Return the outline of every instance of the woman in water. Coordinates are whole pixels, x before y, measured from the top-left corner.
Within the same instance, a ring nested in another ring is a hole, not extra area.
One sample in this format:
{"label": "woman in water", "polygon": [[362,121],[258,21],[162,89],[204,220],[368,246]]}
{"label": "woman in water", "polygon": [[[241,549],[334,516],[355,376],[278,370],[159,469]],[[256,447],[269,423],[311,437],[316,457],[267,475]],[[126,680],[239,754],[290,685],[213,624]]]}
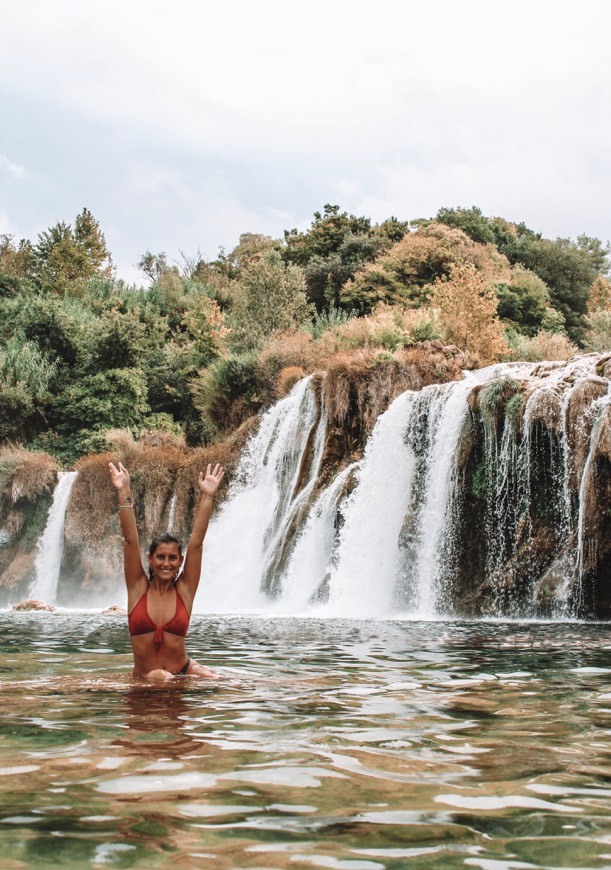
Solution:
{"label": "woman in water", "polygon": [[128,621],[134,657],[134,676],[155,680],[167,680],[174,676],[191,675],[214,678],[214,672],[189,658],[184,647],[195,596],[199,583],[204,539],[210,518],[213,498],[224,475],[224,469],[217,464],[213,471],[209,463],[205,476],[201,471],[198,477],[198,487],[201,493],[184,562],[184,570],[180,572],[182,557],[180,541],[168,532],[153,539],[148,554],[148,577],[142,566],[137,528],[133,510],[128,470],[119,462],[117,467],[111,462],[109,468],[111,482],[117,490],[121,525],[124,542],[124,572],[128,595]]}

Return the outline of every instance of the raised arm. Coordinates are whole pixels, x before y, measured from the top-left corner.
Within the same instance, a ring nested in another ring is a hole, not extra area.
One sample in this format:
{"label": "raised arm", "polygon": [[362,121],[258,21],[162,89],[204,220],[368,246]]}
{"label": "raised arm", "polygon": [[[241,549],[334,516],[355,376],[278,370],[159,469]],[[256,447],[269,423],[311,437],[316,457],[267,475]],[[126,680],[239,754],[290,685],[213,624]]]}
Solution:
{"label": "raised arm", "polygon": [[119,462],[117,467],[110,461],[109,470],[111,482],[117,491],[120,522],[124,543],[124,573],[128,591],[132,590],[143,581],[147,582],[142,565],[138,534],[133,508],[129,474],[126,468]]}
{"label": "raised arm", "polygon": [[217,463],[214,468],[209,464],[205,475],[200,471],[198,478],[198,488],[200,492],[200,500],[195,514],[192,532],[188,544],[182,578],[190,594],[194,596],[199,583],[201,568],[203,545],[211,514],[213,499],[224,476],[224,469]]}

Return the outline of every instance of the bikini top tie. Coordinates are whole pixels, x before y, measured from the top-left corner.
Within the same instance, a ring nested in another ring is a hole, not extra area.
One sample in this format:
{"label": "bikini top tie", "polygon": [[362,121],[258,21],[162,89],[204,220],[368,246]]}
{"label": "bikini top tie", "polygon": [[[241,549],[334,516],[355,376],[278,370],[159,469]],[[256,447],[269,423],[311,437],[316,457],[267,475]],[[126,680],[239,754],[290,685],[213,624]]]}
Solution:
{"label": "bikini top tie", "polygon": [[176,589],[176,609],[174,617],[164,625],[157,625],[151,619],[148,612],[147,598],[149,589],[147,589],[128,616],[129,631],[131,636],[139,635],[154,632],[157,654],[163,642],[163,633],[168,632],[175,635],[186,636],[188,631],[190,617],[183,600]]}

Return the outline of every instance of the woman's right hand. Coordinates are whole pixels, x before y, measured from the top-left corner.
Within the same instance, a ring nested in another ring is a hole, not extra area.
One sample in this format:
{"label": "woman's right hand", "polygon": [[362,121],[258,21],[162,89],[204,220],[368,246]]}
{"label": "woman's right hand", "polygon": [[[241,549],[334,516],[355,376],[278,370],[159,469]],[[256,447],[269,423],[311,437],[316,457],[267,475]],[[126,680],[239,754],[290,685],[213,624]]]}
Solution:
{"label": "woman's right hand", "polygon": [[109,462],[109,472],[112,485],[119,491],[129,488],[130,480],[128,471],[119,461],[118,468],[111,462]]}

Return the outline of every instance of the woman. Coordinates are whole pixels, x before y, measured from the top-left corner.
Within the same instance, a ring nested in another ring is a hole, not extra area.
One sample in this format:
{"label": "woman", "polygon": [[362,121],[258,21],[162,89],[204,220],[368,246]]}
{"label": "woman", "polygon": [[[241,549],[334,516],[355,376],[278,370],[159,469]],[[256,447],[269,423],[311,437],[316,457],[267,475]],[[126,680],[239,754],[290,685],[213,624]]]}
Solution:
{"label": "woman", "polygon": [[214,672],[189,658],[185,648],[185,639],[200,577],[203,543],[210,518],[213,498],[224,475],[224,470],[218,463],[212,471],[209,463],[205,477],[200,471],[197,484],[201,494],[184,562],[184,570],[180,572],[182,557],[180,541],[171,534],[159,535],[151,544],[148,554],[148,577],[143,569],[130,489],[130,479],[127,469],[119,462],[117,467],[111,462],[109,468],[111,481],[118,494],[119,511],[124,544],[124,572],[128,595],[128,620],[134,657],[134,675],[152,680],[168,680],[175,676],[192,675],[203,677],[215,677]]}

